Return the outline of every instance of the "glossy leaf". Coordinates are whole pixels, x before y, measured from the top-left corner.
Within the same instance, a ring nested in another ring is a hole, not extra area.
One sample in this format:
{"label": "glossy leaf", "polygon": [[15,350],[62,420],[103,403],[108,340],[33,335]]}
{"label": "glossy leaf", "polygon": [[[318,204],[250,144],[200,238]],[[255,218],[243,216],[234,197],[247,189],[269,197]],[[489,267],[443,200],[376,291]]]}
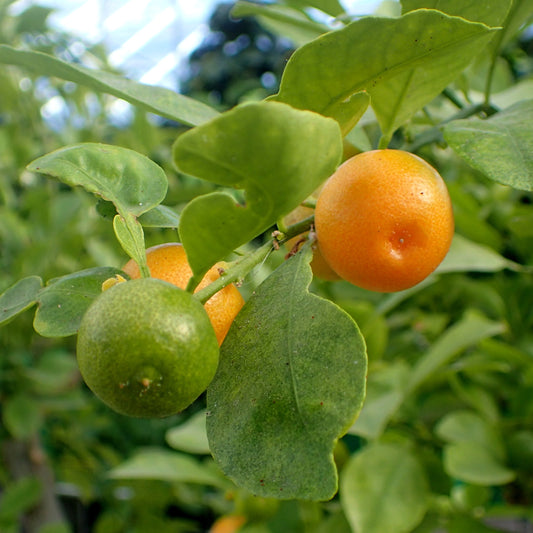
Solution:
{"label": "glossy leaf", "polygon": [[159,205],[166,195],[168,183],[165,173],[157,164],[139,153],[132,150],[116,146],[93,143],[82,143],[57,150],[35,160],[28,166],[29,170],[52,176],[71,186],[80,186],[115,205],[118,214],[114,220],[115,233],[124,250],[140,265],[142,271],[146,264],[144,237],[141,225],[134,219]]}
{"label": "glossy leaf", "polygon": [[155,163],[138,152],[117,146],[94,143],[81,143],[56,150],[35,160],[27,166],[29,170],[53,177],[71,186],[80,186],[104,199],[114,203],[119,213],[129,213],[138,216],[148,211],[160,203],[165,197],[168,183],[164,171]]}
{"label": "glossy leaf", "polygon": [[188,455],[162,449],[152,448],[138,451],[134,456],[109,472],[109,477],[113,479],[142,479],[161,480],[175,482],[195,483],[216,486],[225,484],[222,476],[215,474],[212,470]]}
{"label": "glossy leaf", "polygon": [[238,315],[222,346],[218,371],[208,390],[207,403],[207,432],[213,456],[226,475],[256,495],[283,499],[326,500],[332,498],[337,489],[337,474],[332,454],[336,441],[350,426],[360,410],[365,393],[366,361],[364,341],[354,321],[336,305],[307,292],[312,276],[309,265],[311,250],[307,247],[284,263],[260,285]]}
{"label": "glossy leaf", "polygon": [[400,445],[379,443],[370,445],[353,455],[343,469],[340,494],[342,507],[354,531],[358,533],[406,533],[412,530],[422,519],[427,509],[429,490],[425,474],[415,455]]}
{"label": "glossy leaf", "polygon": [[191,267],[198,278],[217,261],[222,259],[234,250],[259,235],[308,197],[336,168],[342,155],[342,142],[338,125],[332,120],[313,113],[296,110],[284,104],[263,102],[239,106],[208,123],[180,135],[174,147],[174,161],[181,171],[227,187],[245,190],[245,205],[240,205],[227,193],[217,192],[195,198],[182,210],[179,231]]}
{"label": "glossy leaf", "polygon": [[499,183],[523,190],[533,191],[533,131],[531,127],[531,118],[533,114],[533,98],[516,104],[499,113],[485,120],[474,118],[452,121],[445,128],[444,133],[445,139],[454,151],[470,165],[481,172],[489,178]]}
{"label": "glossy leaf", "polygon": [[205,104],[166,88],[146,85],[109,72],[87,68],[78,64],[68,63],[45,53],[25,50],[18,50],[6,45],[0,45],[0,63],[21,66],[41,76],[53,76],[85,86],[96,91],[110,94],[158,115],[189,125],[196,125],[207,121],[216,116],[218,112]]}
{"label": "glossy leaf", "polygon": [[354,124],[350,98],[361,91],[367,91],[371,98],[371,103],[384,135],[388,136],[436,96],[462,72],[487,43],[496,30],[479,23],[470,22],[458,17],[451,17],[435,10],[418,10],[397,18],[365,17],[350,24],[344,28],[324,35],[297,50],[287,64],[276,99],[301,109],[309,109],[337,119],[346,134]]}
{"label": "glossy leaf", "polygon": [[516,476],[515,472],[508,468],[488,450],[483,446],[475,442],[465,441],[461,441],[445,446],[443,460],[445,469],[449,475],[463,481],[480,485],[486,486],[507,484],[514,480]]}
{"label": "glossy leaf", "polygon": [[37,276],[30,276],[19,281],[4,291],[0,296],[0,326],[5,325],[18,315],[31,307],[37,303],[38,294],[42,287],[42,279]]}
{"label": "glossy leaf", "polygon": [[39,294],[39,307],[34,318],[34,328],[41,335],[47,337],[61,337],[71,335],[77,332],[81,319],[92,301],[102,292],[102,282],[122,272],[117,269],[109,267],[101,267],[81,271],[51,281]]}
{"label": "glossy leaf", "polygon": [[510,7],[513,2],[512,0],[486,0],[482,2],[478,0],[401,0],[403,14],[414,10],[423,8],[439,10],[449,15],[461,17],[469,21],[480,22],[492,27],[497,27],[503,24],[509,12]]}
{"label": "glossy leaf", "polygon": [[144,232],[142,226],[136,217],[126,212],[124,216],[117,214],[113,220],[113,228],[117,239],[126,253],[139,265],[143,265],[146,261],[146,257],[144,236]]}

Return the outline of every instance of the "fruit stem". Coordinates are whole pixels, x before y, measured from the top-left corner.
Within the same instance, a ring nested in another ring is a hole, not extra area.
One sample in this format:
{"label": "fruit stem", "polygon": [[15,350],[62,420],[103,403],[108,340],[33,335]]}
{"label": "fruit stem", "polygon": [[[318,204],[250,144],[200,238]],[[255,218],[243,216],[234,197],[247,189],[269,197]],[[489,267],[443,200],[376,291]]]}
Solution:
{"label": "fruit stem", "polygon": [[271,239],[254,251],[233,263],[219,278],[202,289],[192,295],[203,304],[219,291],[231,283],[241,280],[256,266],[265,260],[272,251],[278,248],[282,244],[295,236],[310,230],[314,222],[314,214],[288,227],[284,233],[274,232]]}
{"label": "fruit stem", "polygon": [[219,291],[231,283],[236,282],[244,278],[253,268],[266,259],[274,248],[273,239],[268,241],[253,252],[245,256],[241,259],[237,261],[229,268],[216,280],[192,295],[203,304]]}

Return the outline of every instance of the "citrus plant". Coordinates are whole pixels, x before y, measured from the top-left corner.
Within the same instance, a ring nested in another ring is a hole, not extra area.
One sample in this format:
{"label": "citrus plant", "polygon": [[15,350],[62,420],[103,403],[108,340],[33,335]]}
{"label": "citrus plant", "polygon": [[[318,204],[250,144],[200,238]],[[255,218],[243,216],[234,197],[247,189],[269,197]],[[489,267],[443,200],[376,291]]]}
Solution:
{"label": "citrus plant", "polygon": [[[443,526],[451,531],[486,531],[490,510],[510,492],[515,516],[532,518],[528,506],[533,497],[530,470],[533,414],[530,324],[531,266],[530,193],[533,189],[533,146],[531,84],[508,66],[510,82],[498,86],[503,61],[512,56],[510,48],[533,14],[530,2],[511,0],[477,3],[407,0],[395,4],[391,16],[351,18],[336,0],[271,4],[238,2],[233,11],[236,17],[256,16],[273,31],[290,37],[298,46],[285,67],[278,92],[265,100],[245,101],[222,113],[201,101],[32,50],[0,44],[0,62],[45,76],[54,76],[121,98],[142,109],[184,125],[168,148],[164,168],[141,150],[113,144],[82,142],[59,147],[28,162],[26,173],[47,176],[96,196],[97,211],[110,219],[122,261],[94,265],[44,282],[39,275],[24,276],[0,295],[0,323],[5,325],[36,305],[33,327],[42,337],[78,337],[78,365],[87,385],[116,411],[136,416],[162,417],[189,409],[198,397],[204,410],[195,427],[194,453],[213,456],[216,471],[178,452],[144,450],[109,473],[111,480],[149,479],[198,484],[284,502],[257,521],[246,519],[240,530],[286,531],[288,516],[295,532],[310,524],[318,531],[373,533],[429,532]],[[170,161],[181,175],[208,183],[211,191],[178,205],[167,205]],[[311,264],[318,251],[340,280],[314,280]],[[159,231],[160,247],[147,246],[146,234]],[[312,210],[290,221],[285,217],[302,207]],[[178,451],[183,445],[175,435],[167,438]],[[322,185],[315,208],[310,198]],[[2,415],[11,422],[19,408]],[[314,17],[308,6],[329,16]]]}

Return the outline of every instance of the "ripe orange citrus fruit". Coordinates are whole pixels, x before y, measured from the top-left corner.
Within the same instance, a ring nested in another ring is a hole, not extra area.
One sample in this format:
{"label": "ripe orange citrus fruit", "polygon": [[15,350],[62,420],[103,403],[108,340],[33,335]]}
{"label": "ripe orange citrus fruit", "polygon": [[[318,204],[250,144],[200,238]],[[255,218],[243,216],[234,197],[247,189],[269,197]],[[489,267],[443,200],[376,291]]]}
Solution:
{"label": "ripe orange citrus fruit", "polygon": [[241,515],[227,515],[219,518],[215,521],[209,531],[209,533],[236,533],[243,526],[246,521],[245,517]]}
{"label": "ripe orange citrus fruit", "polygon": [[[333,270],[325,260],[320,250],[318,243],[314,243],[313,248],[313,258],[311,262],[311,267],[314,275],[320,279],[332,281],[340,279],[339,275],[335,272]],[[304,206],[299,206],[295,209],[284,218],[284,223],[288,226],[296,223],[310,216],[314,213],[314,209]],[[298,246],[304,242],[307,237],[307,233],[288,239],[288,241],[284,244],[287,250],[292,251],[295,246]]]}
{"label": "ripe orange citrus fruit", "polygon": [[193,402],[207,387],[214,376],[218,364],[219,348],[214,331],[204,308],[191,294],[163,281],[151,277],[119,283],[104,291],[92,302],[81,321],[77,342],[77,358],[81,374],[89,388],[105,403],[119,413],[135,417],[166,417],[181,411]]}
{"label": "ripe orange citrus fruit", "polygon": [[380,292],[392,292],[406,289],[415,285],[424,279],[440,264],[450,247],[454,231],[453,211],[449,195],[444,182],[436,170],[418,156],[401,150],[384,149],[361,153],[345,161],[328,180],[319,195],[315,212],[315,225],[320,249],[326,261],[340,277],[362,288]]}
{"label": "ripe orange citrus fruit", "polygon": [[[147,263],[152,277],[166,281],[175,285],[180,288],[185,289],[189,280],[192,275],[192,271],[188,263],[185,250],[180,243],[166,243],[146,249]],[[244,299],[234,284],[230,284],[211,297],[204,306],[214,328],[219,344],[222,343],[234,319],[244,304]],[[208,271],[196,290],[203,288],[220,277],[219,269],[221,265],[217,264]],[[129,275],[132,280],[140,277],[140,271],[136,262],[131,260],[123,267],[123,271]]]}

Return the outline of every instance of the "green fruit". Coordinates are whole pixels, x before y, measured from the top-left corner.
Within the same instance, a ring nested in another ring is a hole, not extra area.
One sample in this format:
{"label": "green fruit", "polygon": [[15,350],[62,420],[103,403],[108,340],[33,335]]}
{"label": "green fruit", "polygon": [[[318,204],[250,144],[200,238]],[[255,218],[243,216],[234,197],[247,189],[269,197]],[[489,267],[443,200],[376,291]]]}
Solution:
{"label": "green fruit", "polygon": [[89,388],[105,403],[117,412],[134,417],[166,417],[181,411],[191,404],[207,387],[214,376],[218,363],[219,349],[217,340],[209,319],[202,305],[190,294],[169,283],[150,277],[116,284],[101,294],[90,306],[83,318],[78,332],[77,357],[81,374]]}

